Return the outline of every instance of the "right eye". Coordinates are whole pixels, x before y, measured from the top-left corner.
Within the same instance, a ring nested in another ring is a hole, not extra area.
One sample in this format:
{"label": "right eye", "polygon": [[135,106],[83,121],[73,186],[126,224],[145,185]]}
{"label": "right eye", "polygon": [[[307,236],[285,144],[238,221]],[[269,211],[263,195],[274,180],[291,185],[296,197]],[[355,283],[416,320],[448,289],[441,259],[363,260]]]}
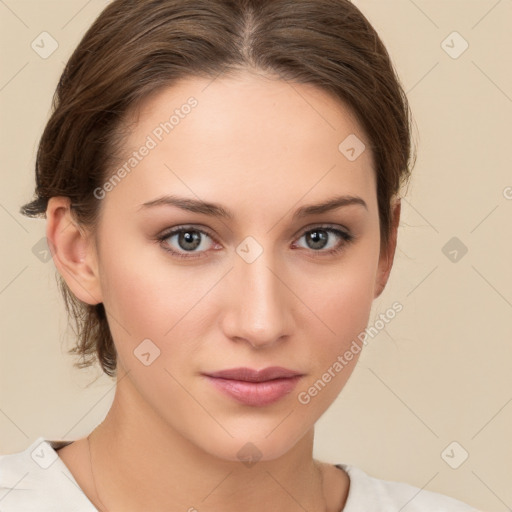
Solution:
{"label": "right eye", "polygon": [[[205,241],[205,237],[216,243],[208,232],[201,229],[190,227],[179,227],[166,232],[156,238],[161,242],[163,249],[175,256],[181,258],[200,258],[202,253],[206,252],[208,248],[204,246],[209,244]],[[177,249],[171,247],[172,243]],[[174,242],[168,242],[174,240]],[[200,253],[197,255],[193,254]]]}

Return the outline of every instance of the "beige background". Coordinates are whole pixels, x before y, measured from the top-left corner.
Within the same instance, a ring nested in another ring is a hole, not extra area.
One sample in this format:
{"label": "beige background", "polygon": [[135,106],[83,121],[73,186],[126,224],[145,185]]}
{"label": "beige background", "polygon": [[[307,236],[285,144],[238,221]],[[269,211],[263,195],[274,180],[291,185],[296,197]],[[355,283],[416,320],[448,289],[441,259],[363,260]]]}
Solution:
{"label": "beige background", "polygon": [[[455,497],[484,510],[503,511],[512,509],[512,402],[512,235],[512,169],[511,163],[512,75],[509,52],[512,47],[512,0],[357,0],[357,4],[375,26],[387,46],[408,93],[417,126],[418,162],[405,200],[395,265],[387,289],[375,303],[370,325],[397,300],[405,307],[366,347],[356,369],[343,392],[317,425],[316,456],[327,461],[351,463],[379,478],[402,481]],[[49,439],[77,439],[92,430],[105,416],[113,396],[114,382],[96,370],[80,371],[72,367],[72,358],[64,353],[74,342],[55,281],[53,261],[43,262],[37,249],[44,235],[45,221],[24,218],[18,208],[32,197],[34,182],[33,169],[36,147],[49,113],[52,95],[65,62],[83,34],[107,2],[100,0],[1,0],[0,5],[1,70],[0,87],[1,131],[1,175],[0,222],[2,235],[0,287],[1,331],[0,390],[0,454],[20,451],[39,436]],[[44,60],[30,46],[43,30],[51,33],[60,47]],[[446,257],[444,247],[455,236],[469,251],[455,262]],[[470,457],[456,470],[446,464],[459,461],[465,449]],[[456,30],[470,46],[461,56],[453,58],[463,47],[463,39],[450,35]],[[454,440],[460,444],[445,459],[441,454]]]}

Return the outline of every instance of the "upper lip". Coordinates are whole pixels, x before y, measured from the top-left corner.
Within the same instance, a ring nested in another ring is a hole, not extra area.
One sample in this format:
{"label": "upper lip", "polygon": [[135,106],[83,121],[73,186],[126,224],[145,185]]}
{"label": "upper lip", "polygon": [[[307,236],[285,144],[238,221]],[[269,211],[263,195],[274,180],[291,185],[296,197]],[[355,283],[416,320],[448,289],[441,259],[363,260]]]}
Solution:
{"label": "upper lip", "polygon": [[272,366],[274,367],[269,367],[259,370],[255,370],[250,368],[244,367],[228,369],[206,374],[210,377],[252,382],[261,382],[281,378],[288,378],[302,375],[301,373],[282,367]]}

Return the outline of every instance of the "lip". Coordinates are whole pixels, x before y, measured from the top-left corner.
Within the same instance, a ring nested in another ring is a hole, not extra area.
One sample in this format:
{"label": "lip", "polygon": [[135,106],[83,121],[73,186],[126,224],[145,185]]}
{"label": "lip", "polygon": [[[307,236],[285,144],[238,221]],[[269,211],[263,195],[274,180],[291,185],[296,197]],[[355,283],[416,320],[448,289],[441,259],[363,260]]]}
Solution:
{"label": "lip", "polygon": [[256,370],[245,367],[233,368],[206,374],[206,375],[210,377],[241,381],[254,382],[262,382],[282,378],[288,378],[300,375],[300,373],[286,368],[276,366],[272,366],[260,370]]}
{"label": "lip", "polygon": [[207,374],[203,374],[211,384],[221,391],[237,401],[246,405],[255,406],[264,406],[276,402],[291,392],[296,386],[303,375],[298,372],[282,367],[269,367],[259,370],[244,367],[224,370]]}

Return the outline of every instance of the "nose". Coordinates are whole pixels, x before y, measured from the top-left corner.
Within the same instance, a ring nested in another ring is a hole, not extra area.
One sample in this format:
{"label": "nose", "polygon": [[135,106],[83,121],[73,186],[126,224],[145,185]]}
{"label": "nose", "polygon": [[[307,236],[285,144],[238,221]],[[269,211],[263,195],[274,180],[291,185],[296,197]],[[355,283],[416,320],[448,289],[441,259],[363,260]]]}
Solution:
{"label": "nose", "polygon": [[274,262],[265,250],[254,262],[248,263],[241,258],[237,258],[234,267],[227,277],[227,297],[226,306],[222,318],[222,327],[225,335],[232,340],[243,340],[254,348],[262,348],[271,346],[291,335],[293,324],[292,302],[294,297],[286,284],[286,278],[281,271],[277,270]]}

